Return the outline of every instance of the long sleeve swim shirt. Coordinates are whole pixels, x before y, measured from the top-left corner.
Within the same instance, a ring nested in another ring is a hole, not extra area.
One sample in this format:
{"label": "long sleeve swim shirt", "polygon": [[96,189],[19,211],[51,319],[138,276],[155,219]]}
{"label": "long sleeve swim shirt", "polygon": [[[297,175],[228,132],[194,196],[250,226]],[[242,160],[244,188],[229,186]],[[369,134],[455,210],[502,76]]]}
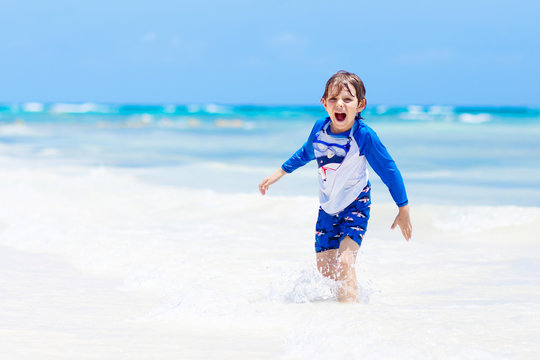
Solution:
{"label": "long sleeve swim shirt", "polygon": [[313,160],[317,160],[320,204],[324,211],[330,214],[336,214],[340,212],[355,200],[367,184],[369,179],[367,163],[372,167],[388,188],[393,199],[398,207],[405,206],[408,202],[405,186],[400,172],[391,156],[375,132],[358,118],[348,132],[337,134],[330,133],[331,118],[327,117],[316,122],[307,140],[302,147],[291,156],[281,167],[285,172],[290,173]]}

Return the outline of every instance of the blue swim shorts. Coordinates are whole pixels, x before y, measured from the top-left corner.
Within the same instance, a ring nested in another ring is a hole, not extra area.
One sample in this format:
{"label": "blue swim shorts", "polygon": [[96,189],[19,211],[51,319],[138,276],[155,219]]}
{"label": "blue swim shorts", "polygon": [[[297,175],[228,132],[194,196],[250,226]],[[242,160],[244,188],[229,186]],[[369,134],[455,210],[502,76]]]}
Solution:
{"label": "blue swim shorts", "polygon": [[339,248],[341,242],[347,235],[360,246],[364,235],[367,229],[367,224],[369,219],[371,199],[370,194],[371,187],[369,183],[362,191],[355,201],[354,201],[338,214],[332,215],[328,214],[321,208],[319,208],[319,213],[316,225],[315,248],[316,252],[320,252]]}

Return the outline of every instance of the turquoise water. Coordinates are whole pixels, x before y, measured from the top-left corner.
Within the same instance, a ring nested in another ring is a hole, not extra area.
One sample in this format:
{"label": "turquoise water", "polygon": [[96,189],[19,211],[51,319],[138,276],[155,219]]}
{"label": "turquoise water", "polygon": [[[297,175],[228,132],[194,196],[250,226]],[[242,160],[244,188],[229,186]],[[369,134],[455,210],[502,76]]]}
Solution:
{"label": "turquoise water", "polygon": [[[72,165],[118,167],[131,170],[143,180],[181,187],[207,188],[222,192],[254,192],[260,179],[281,165],[306,139],[314,121],[326,115],[322,106],[229,106],[209,104],[180,106],[171,105],[52,104],[27,103],[0,105],[0,156],[11,159],[23,158],[37,165]],[[411,200],[422,203],[540,206],[540,109],[431,106],[392,107],[379,105],[369,107],[363,114],[366,122],[379,134],[403,173]],[[316,178],[313,164],[276,184],[272,193],[282,195],[316,195]],[[391,201],[381,183],[378,196],[385,201]]]}

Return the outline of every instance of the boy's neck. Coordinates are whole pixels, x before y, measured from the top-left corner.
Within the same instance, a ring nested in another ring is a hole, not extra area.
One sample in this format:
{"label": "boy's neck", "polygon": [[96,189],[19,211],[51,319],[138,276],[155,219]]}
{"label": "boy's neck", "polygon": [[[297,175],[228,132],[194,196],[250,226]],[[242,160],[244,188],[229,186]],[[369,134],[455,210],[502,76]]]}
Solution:
{"label": "boy's neck", "polygon": [[336,131],[332,128],[332,124],[331,123],[328,129],[329,132],[334,135],[340,135],[349,133],[352,128],[352,126],[345,130],[342,130],[338,132]]}
{"label": "boy's neck", "polygon": [[354,128],[356,123],[357,123],[357,119],[355,119],[355,120],[349,128],[345,130],[336,131],[333,127],[333,123],[330,119],[330,123],[327,129],[328,132],[333,135],[341,135],[348,136],[353,128]]}

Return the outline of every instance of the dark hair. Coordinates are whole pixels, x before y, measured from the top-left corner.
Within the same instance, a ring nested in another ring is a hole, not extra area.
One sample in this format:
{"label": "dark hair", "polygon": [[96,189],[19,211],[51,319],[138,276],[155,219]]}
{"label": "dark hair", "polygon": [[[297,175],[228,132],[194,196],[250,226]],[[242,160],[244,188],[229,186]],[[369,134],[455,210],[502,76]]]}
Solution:
{"label": "dark hair", "polygon": [[366,90],[362,80],[355,74],[348,72],[344,70],[340,70],[333,75],[326,83],[325,90],[321,100],[325,99],[329,96],[329,91],[335,90],[340,91],[344,88],[352,95],[352,90],[351,92],[350,86],[354,87],[356,93],[356,97],[359,103],[365,99]]}

